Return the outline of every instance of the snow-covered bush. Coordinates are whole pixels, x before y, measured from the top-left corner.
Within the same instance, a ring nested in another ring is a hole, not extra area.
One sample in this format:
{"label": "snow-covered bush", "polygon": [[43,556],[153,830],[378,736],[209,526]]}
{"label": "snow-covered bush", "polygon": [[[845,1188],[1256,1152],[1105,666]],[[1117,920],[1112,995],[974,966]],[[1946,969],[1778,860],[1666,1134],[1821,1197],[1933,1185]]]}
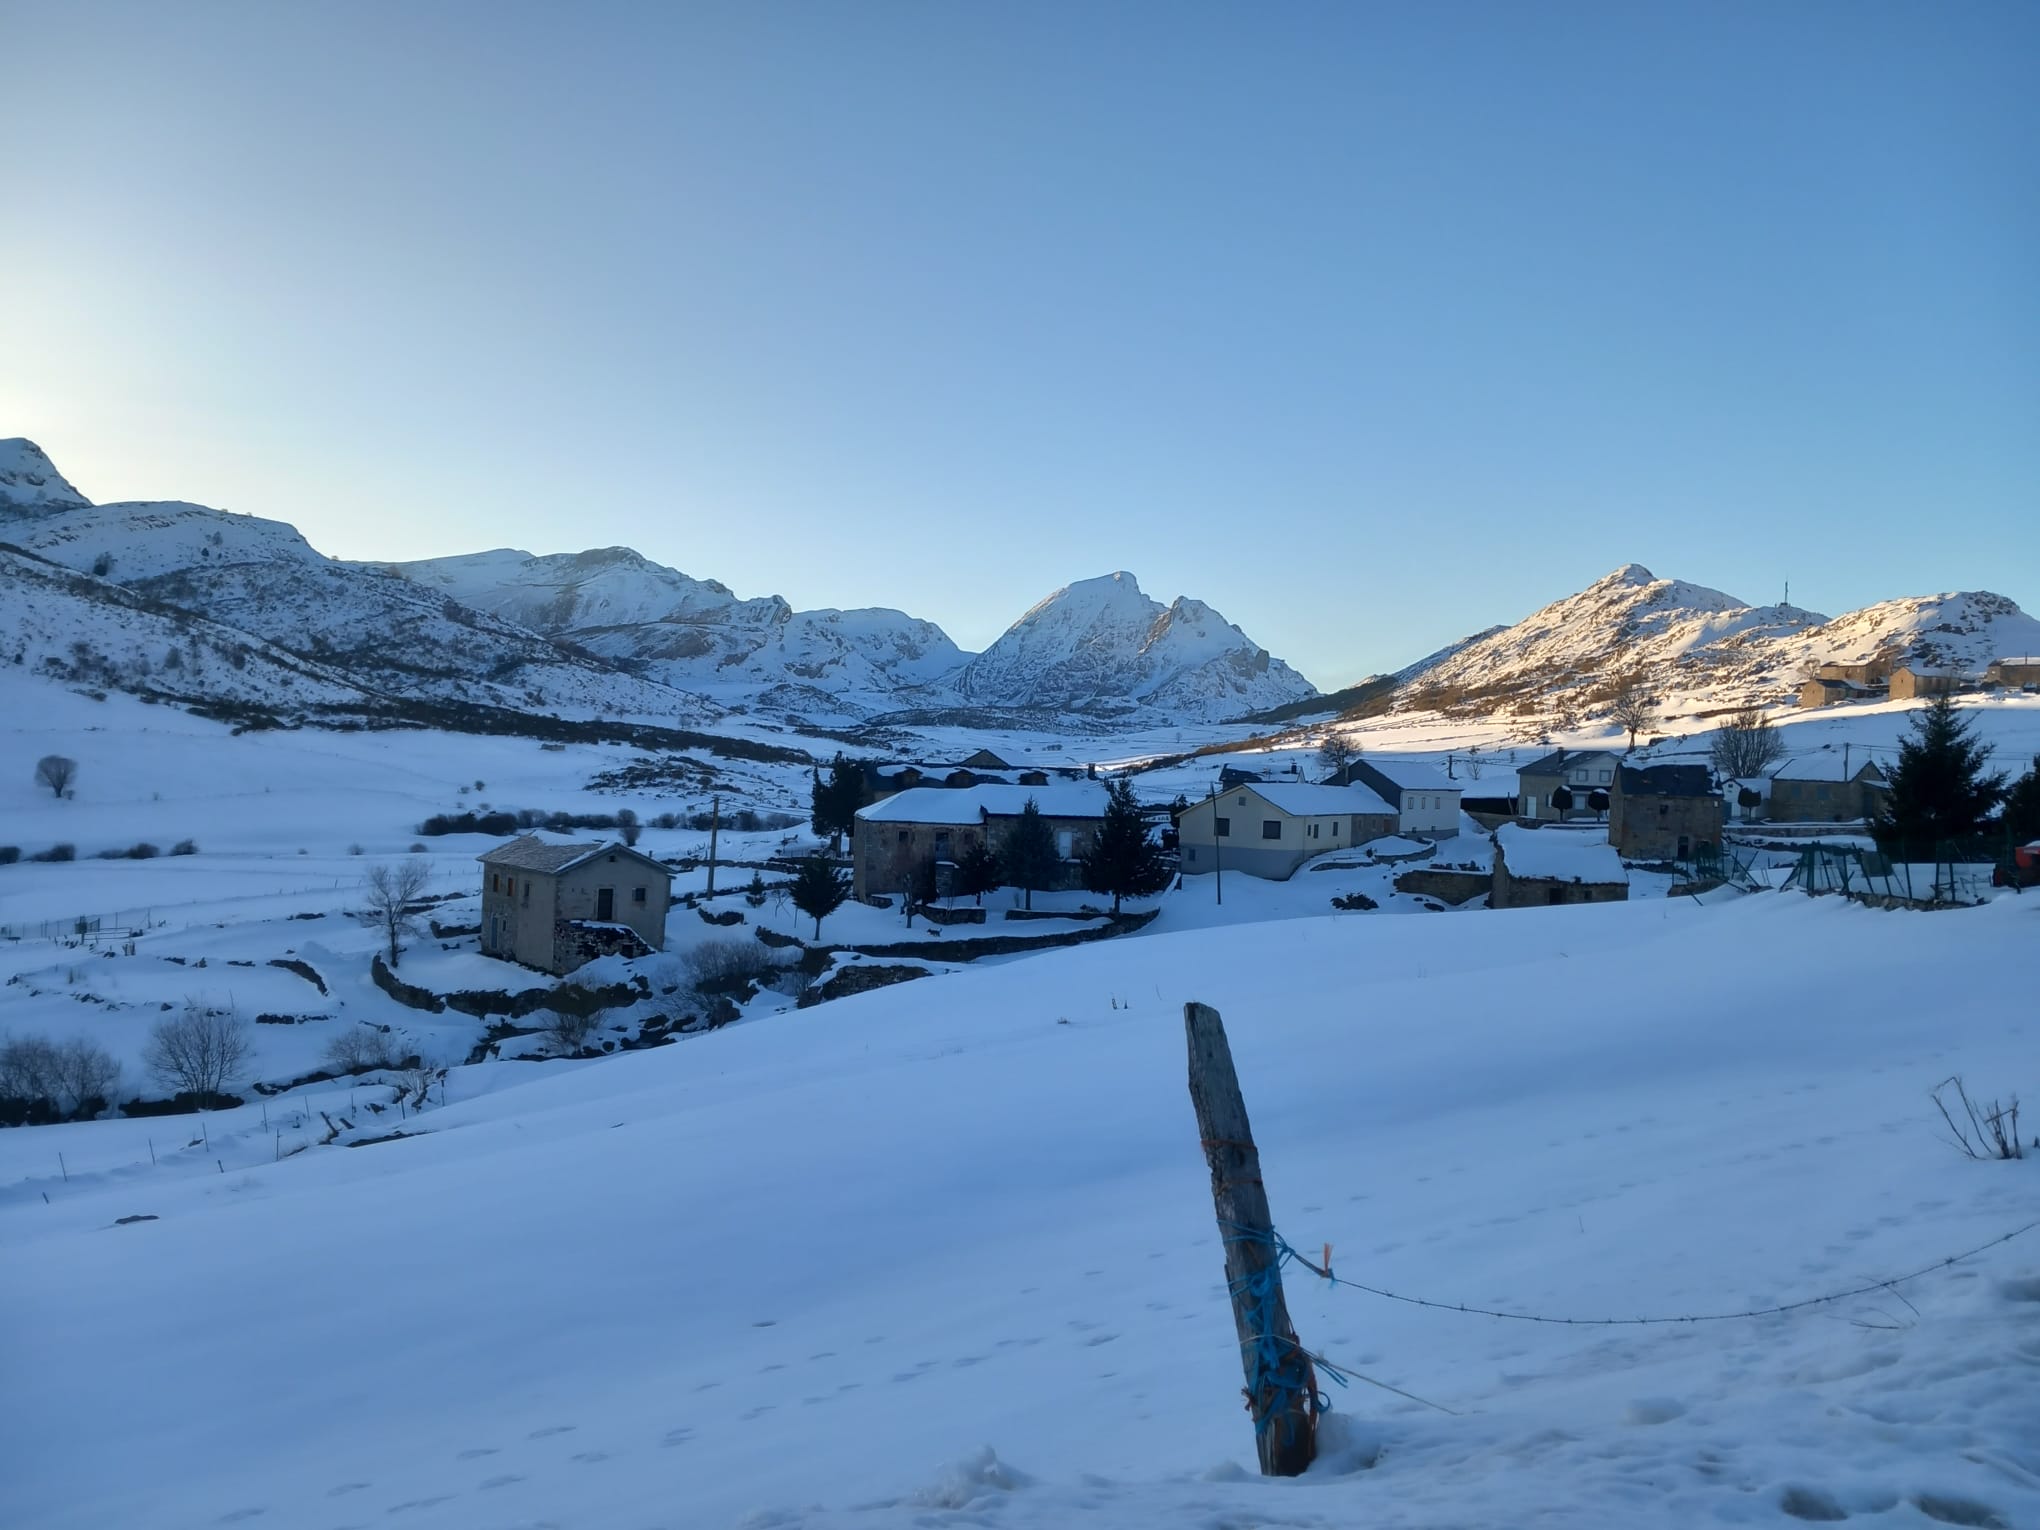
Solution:
{"label": "snow-covered bush", "polygon": [[46,850],[28,857],[29,861],[46,863],[69,862],[76,859],[76,847],[68,843],[59,843]]}
{"label": "snow-covered bush", "polygon": [[177,842],[168,853],[172,856],[188,856],[197,854],[197,847],[194,840],[185,839]]}
{"label": "snow-covered bush", "polygon": [[9,1038],[0,1044],[0,1124],[27,1124],[93,1117],[108,1107],[119,1085],[120,1067],[109,1052],[80,1036],[59,1044],[39,1035]]}
{"label": "snow-covered bush", "polygon": [[687,952],[686,959],[691,985],[696,993],[732,993],[764,982],[776,973],[778,966],[769,949],[754,941],[733,937],[703,940]]}
{"label": "snow-covered bush", "polygon": [[563,1010],[547,1011],[541,1032],[558,1052],[567,1055],[578,1053],[598,1027],[598,1017],[596,1013],[581,1014]]}

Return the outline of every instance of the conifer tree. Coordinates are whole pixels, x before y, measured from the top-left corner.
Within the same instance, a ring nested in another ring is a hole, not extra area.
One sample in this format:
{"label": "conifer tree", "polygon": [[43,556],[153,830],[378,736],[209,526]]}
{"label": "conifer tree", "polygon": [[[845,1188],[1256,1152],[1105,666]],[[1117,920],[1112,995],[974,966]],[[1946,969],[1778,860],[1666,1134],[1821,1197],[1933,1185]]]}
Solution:
{"label": "conifer tree", "polygon": [[836,910],[848,899],[851,889],[849,880],[840,874],[832,864],[820,855],[811,854],[802,860],[790,887],[790,896],[796,908],[815,920],[815,939],[819,942],[821,921]]}
{"label": "conifer tree", "polygon": [[1113,896],[1113,914],[1119,914],[1123,896],[1145,897],[1164,890],[1171,876],[1157,846],[1151,841],[1146,822],[1128,779],[1122,777],[1110,786],[1103,822],[1083,861],[1087,889]]}
{"label": "conifer tree", "polygon": [[956,884],[958,890],[973,896],[977,904],[981,907],[983,894],[994,890],[1001,885],[1002,871],[997,855],[985,841],[973,839],[964,849],[957,863]]}
{"label": "conifer tree", "polygon": [[2031,769],[2014,783],[2005,795],[2003,813],[2004,823],[2013,843],[2021,845],[2040,840],[2040,754],[2035,755]]}
{"label": "conifer tree", "polygon": [[1879,846],[1894,857],[1912,861],[1936,860],[1949,843],[1973,836],[1985,827],[2005,793],[2005,773],[1985,774],[1984,767],[1993,751],[1972,737],[1970,723],[1957,712],[1950,697],[1942,694],[1910,721],[1914,736],[1900,740],[1898,764],[1889,772],[1890,794],[1872,830]]}
{"label": "conifer tree", "polygon": [[1030,796],[1024,803],[1021,815],[1005,836],[999,850],[999,859],[1008,882],[1026,891],[1026,907],[1030,910],[1033,890],[1047,890],[1055,884],[1060,866],[1054,834],[1041,814],[1036,798]]}

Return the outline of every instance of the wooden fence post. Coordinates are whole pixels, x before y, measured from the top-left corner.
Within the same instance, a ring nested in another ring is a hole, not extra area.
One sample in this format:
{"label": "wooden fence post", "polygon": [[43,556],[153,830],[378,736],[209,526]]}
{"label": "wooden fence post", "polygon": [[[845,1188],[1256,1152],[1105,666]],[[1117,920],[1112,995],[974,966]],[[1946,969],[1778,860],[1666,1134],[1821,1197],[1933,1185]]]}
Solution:
{"label": "wooden fence post", "polygon": [[1215,1213],[1226,1252],[1225,1264],[1262,1475],[1295,1476],[1305,1471],[1315,1457],[1316,1377],[1289,1319],[1280,1276],[1280,1261],[1256,1148],[1221,1017],[1209,1006],[1192,1002],[1185,1007],[1189,1089],[1212,1182]]}

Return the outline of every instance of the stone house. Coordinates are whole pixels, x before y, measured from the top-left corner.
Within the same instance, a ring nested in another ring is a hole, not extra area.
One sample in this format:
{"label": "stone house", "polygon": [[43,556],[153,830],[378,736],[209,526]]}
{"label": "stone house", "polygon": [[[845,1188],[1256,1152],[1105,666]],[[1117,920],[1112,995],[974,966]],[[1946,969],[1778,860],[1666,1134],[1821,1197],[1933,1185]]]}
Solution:
{"label": "stone house", "polygon": [[1820,663],[1814,672],[1817,678],[1850,682],[1870,689],[1881,688],[1888,684],[1893,670],[1893,659],[1887,655],[1864,661],[1828,661]]}
{"label": "stone house", "polygon": [[1511,824],[1496,830],[1490,908],[1504,909],[1628,900],[1629,877],[1619,854],[1594,831],[1557,828],[1540,829]]}
{"label": "stone house", "polygon": [[907,892],[919,867],[930,860],[936,865],[938,893],[948,895],[954,866],[972,843],[996,849],[1032,799],[1054,835],[1062,868],[1057,887],[1081,886],[1081,863],[1103,821],[1108,794],[1106,786],[1092,781],[1060,781],[1038,786],[982,785],[958,789],[924,786],[896,794],[859,810],[853,842],[853,895],[860,899]]}
{"label": "stone house", "polygon": [[1627,860],[1684,861],[1720,853],[1725,809],[1707,768],[1699,765],[1661,765],[1644,768],[1618,766],[1610,798],[1608,837],[1616,852]]}
{"label": "stone house", "polygon": [[1962,678],[1958,672],[1909,663],[1894,668],[1890,678],[1889,698],[1893,700],[1925,698],[1954,693],[1961,688]]}
{"label": "stone house", "polygon": [[1800,684],[1797,697],[1798,705],[1805,708],[1817,708],[1846,702],[1872,699],[1882,693],[1868,685],[1842,678],[1823,676],[1805,678]]}
{"label": "stone house", "polygon": [[1989,684],[2009,688],[2032,688],[2040,685],[2040,656],[2000,657],[1988,666],[1985,678]]}
{"label": "stone house", "polygon": [[[1589,805],[1588,798],[1594,791],[1610,792],[1621,757],[1607,750],[1571,750],[1560,748],[1519,768],[1518,805],[1520,817],[1536,822],[1597,818],[1599,814]],[[1563,811],[1552,804],[1552,797],[1561,785],[1572,793],[1573,805]]]}
{"label": "stone house", "polygon": [[1397,834],[1434,841],[1454,837],[1459,831],[1461,785],[1429,766],[1391,757],[1356,757],[1333,778],[1336,783],[1369,789],[1398,812]]}
{"label": "stone house", "polygon": [[1191,805],[1176,818],[1182,873],[1238,872],[1270,880],[1287,880],[1303,862],[1326,851],[1352,847],[1396,832],[1398,811],[1365,787],[1292,783],[1243,783]]}
{"label": "stone house", "polygon": [[618,842],[570,842],[528,833],[477,858],[482,868],[481,953],[561,975],[598,956],[618,952],[634,956],[663,948],[671,894],[671,873],[662,863]]}
{"label": "stone house", "polygon": [[1842,822],[1866,821],[1874,817],[1889,794],[1889,783],[1880,766],[1858,754],[1854,760],[1847,749],[1817,751],[1786,762],[1770,773],[1767,796],[1768,820],[1779,823]]}

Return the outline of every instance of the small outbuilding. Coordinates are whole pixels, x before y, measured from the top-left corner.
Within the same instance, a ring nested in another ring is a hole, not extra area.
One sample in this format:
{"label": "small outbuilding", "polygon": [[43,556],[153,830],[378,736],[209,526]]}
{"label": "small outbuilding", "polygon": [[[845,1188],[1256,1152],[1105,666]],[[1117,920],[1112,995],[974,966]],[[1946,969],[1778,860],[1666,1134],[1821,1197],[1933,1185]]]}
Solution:
{"label": "small outbuilding", "polygon": [[1617,852],[1593,831],[1506,825],[1496,831],[1490,908],[1501,909],[1628,900],[1629,877]]}
{"label": "small outbuilding", "polygon": [[562,975],[603,954],[641,955],[663,948],[671,894],[671,873],[664,864],[618,842],[573,842],[528,833],[478,857],[482,868],[481,953]]}

